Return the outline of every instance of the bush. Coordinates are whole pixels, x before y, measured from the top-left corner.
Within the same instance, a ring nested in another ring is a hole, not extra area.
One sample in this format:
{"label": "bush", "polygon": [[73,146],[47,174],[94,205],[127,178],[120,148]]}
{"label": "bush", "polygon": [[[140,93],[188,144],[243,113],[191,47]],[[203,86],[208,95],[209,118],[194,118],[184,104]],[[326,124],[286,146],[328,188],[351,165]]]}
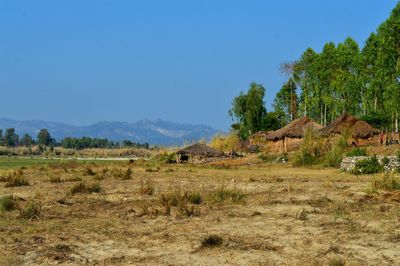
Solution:
{"label": "bush", "polygon": [[390,163],[390,159],[386,156],[384,156],[382,160],[383,167],[384,166],[386,166]]}
{"label": "bush", "polygon": [[367,156],[367,150],[364,148],[355,148],[353,149],[349,152],[347,154],[348,157],[365,156]]}
{"label": "bush", "polygon": [[0,212],[6,212],[11,211],[17,208],[17,205],[13,197],[9,196],[5,196],[5,197],[0,198]]}
{"label": "bush", "polygon": [[375,155],[373,156],[356,162],[355,166],[352,172],[352,173],[357,175],[360,174],[369,174],[378,173],[383,171],[383,166],[379,164],[379,162],[376,156]]}
{"label": "bush", "polygon": [[223,244],[223,240],[221,236],[213,234],[214,235],[210,235],[202,239],[201,244],[202,247],[212,248],[213,247],[221,246]]}
{"label": "bush", "polygon": [[88,193],[98,193],[102,191],[102,189],[99,183],[94,183],[90,185],[87,184],[83,182],[81,182],[75,185],[70,189],[70,193],[72,194],[76,194],[81,193],[79,194]]}
{"label": "bush", "polygon": [[20,218],[32,220],[35,219],[39,219],[41,215],[41,207],[40,205],[33,202],[32,202],[24,209],[20,209]]}

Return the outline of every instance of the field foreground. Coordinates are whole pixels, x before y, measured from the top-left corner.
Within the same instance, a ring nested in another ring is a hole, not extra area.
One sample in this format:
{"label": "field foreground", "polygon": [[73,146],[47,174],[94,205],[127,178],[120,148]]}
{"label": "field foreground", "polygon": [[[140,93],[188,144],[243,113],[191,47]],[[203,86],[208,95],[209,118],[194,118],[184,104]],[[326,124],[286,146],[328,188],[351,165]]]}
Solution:
{"label": "field foreground", "polygon": [[10,196],[11,206],[8,210],[0,210],[0,264],[9,265],[31,264],[100,265],[155,264],[178,265],[393,265],[400,265],[400,193],[367,194],[366,192],[374,176],[353,176],[334,169],[310,169],[271,164],[257,164],[246,166],[184,166],[155,165],[148,162],[138,162],[129,166],[127,162],[106,162],[96,163],[60,162],[49,164],[42,163],[14,169],[0,169],[0,197]]}

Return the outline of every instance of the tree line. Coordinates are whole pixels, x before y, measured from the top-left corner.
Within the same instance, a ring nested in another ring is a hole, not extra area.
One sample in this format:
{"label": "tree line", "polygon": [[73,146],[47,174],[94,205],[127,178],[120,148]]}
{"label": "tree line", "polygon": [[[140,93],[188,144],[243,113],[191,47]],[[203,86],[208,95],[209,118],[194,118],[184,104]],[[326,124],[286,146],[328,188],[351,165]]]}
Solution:
{"label": "tree line", "polygon": [[301,115],[305,115],[317,121],[322,125],[327,125],[342,113],[347,112],[371,123],[376,127],[397,132],[400,106],[400,3],[398,3],[387,20],[382,23],[375,32],[370,35],[362,48],[354,39],[349,37],[343,42],[336,45],[332,42],[326,43],[320,53],[311,48],[307,48],[296,62],[283,64],[282,68],[288,75],[288,79],[276,96],[274,103],[275,111],[284,114],[285,120],[289,121]]}
{"label": "tree line", "polygon": [[307,116],[325,126],[342,114],[346,112],[368,122],[379,129],[398,132],[398,124],[400,109],[400,3],[398,3],[387,20],[382,23],[375,32],[370,35],[362,48],[354,39],[349,37],[344,42],[336,44],[332,42],[326,43],[320,53],[311,48],[307,48],[299,58],[293,62],[282,64],[281,70],[287,75],[287,80],[276,94],[273,105],[273,111],[267,112],[264,101],[265,89],[261,84],[252,83],[247,93],[242,93],[233,100],[229,114],[234,121],[232,128],[241,139],[246,139],[252,134],[262,130],[274,130],[287,124],[298,117]]}
{"label": "tree line", "polygon": [[20,138],[16,132],[14,128],[6,128],[3,135],[3,129],[0,129],[0,146],[15,147],[19,146],[30,147],[34,145],[38,145],[44,147],[61,147],[69,149],[74,149],[78,150],[90,148],[136,148],[149,149],[150,145],[147,143],[142,144],[133,142],[129,140],[125,140],[121,142],[117,142],[111,141],[105,138],[100,138],[80,137],[82,138],[67,137],[58,142],[52,137],[47,129],[41,129],[37,135],[36,139],[26,133]]}

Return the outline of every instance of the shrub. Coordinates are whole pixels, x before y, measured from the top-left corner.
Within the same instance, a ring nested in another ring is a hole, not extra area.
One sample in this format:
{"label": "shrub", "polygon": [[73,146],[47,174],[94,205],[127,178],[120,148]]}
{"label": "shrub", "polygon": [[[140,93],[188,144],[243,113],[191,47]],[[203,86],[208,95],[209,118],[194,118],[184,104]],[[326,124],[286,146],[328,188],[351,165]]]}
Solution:
{"label": "shrub", "polygon": [[17,208],[17,205],[14,199],[10,196],[6,196],[1,198],[0,199],[0,212],[4,212],[11,211]]}
{"label": "shrub", "polygon": [[384,156],[382,160],[383,167],[384,166],[386,166],[390,163],[390,159],[386,156]]}
{"label": "shrub", "polygon": [[373,156],[356,162],[355,166],[352,172],[352,173],[357,175],[360,174],[369,174],[378,173],[382,171],[383,171],[383,166],[380,165],[378,160],[376,156],[375,155]]}
{"label": "shrub", "polygon": [[24,177],[20,176],[14,176],[9,179],[5,185],[5,187],[16,187],[25,186],[29,186],[29,183]]}
{"label": "shrub", "polygon": [[24,209],[20,209],[20,218],[32,220],[37,219],[39,219],[41,215],[41,207],[39,204],[32,202]]}
{"label": "shrub", "polygon": [[245,194],[239,190],[233,189],[229,189],[222,187],[221,187],[211,192],[210,196],[213,201],[221,203],[224,202],[229,201],[235,203],[243,202],[245,198]]}
{"label": "shrub", "polygon": [[79,194],[88,193],[98,193],[102,191],[102,189],[99,183],[94,183],[89,185],[83,182],[81,182],[75,185],[70,189],[70,193],[72,194],[76,194],[81,193]]}
{"label": "shrub", "polygon": [[355,148],[353,149],[347,153],[347,156],[350,157],[363,156],[367,156],[367,150],[364,148]]}
{"label": "shrub", "polygon": [[223,238],[221,236],[213,234],[214,235],[210,235],[202,239],[201,244],[202,247],[211,248],[221,246],[223,243]]}

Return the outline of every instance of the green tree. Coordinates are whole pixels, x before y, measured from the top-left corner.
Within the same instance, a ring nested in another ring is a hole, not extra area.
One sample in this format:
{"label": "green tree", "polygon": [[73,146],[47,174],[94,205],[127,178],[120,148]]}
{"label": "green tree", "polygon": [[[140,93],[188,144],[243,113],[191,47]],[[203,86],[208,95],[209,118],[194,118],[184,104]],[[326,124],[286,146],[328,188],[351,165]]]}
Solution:
{"label": "green tree", "polygon": [[250,84],[250,87],[247,93],[241,92],[239,96],[235,97],[232,103],[232,107],[229,111],[229,114],[236,123],[231,126],[236,132],[241,139],[245,139],[249,136],[261,130],[265,129],[266,117],[267,113],[264,101],[265,92],[265,88],[261,85],[254,82]]}
{"label": "green tree", "polygon": [[276,95],[273,105],[276,113],[282,113],[284,116],[283,121],[285,124],[297,118],[298,103],[297,92],[296,93],[297,88],[294,81],[291,77],[282,87]]}
{"label": "green tree", "polygon": [[38,142],[39,145],[48,146],[52,143],[52,139],[50,134],[47,129],[41,129],[38,134],[37,136]]}
{"label": "green tree", "polygon": [[33,139],[29,134],[25,133],[21,139],[20,142],[20,144],[24,146],[29,147],[33,144]]}
{"label": "green tree", "polygon": [[9,147],[14,147],[18,145],[19,136],[16,133],[14,128],[8,128],[7,130],[6,128],[4,139],[5,145]]}
{"label": "green tree", "polygon": [[312,103],[315,93],[315,89],[317,85],[316,64],[317,66],[318,54],[311,48],[306,48],[308,49],[304,52],[299,60],[295,62],[293,69],[293,79],[301,90],[301,93],[299,99],[299,111],[305,116],[315,117],[312,114],[313,110]]}

